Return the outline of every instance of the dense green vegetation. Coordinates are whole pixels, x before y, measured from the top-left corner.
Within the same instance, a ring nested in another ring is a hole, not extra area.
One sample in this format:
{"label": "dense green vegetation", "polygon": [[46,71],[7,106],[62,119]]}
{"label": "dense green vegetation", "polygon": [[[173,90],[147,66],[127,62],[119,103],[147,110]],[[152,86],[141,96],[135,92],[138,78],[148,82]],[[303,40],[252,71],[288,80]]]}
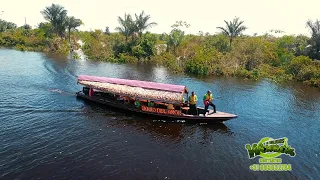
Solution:
{"label": "dense green vegetation", "polygon": [[269,78],[277,82],[290,80],[294,79],[316,87],[320,87],[320,62],[316,59],[320,59],[320,21],[307,21],[307,26],[310,30],[311,37],[301,35],[276,37],[270,34],[247,36],[242,34],[247,28],[238,17],[230,21],[225,21],[225,27],[216,27],[222,32],[214,35],[200,33],[196,35],[186,35],[184,30],[191,25],[182,21],[177,21],[173,26],[169,34],[155,34],[144,31],[158,24],[151,21],[151,17],[143,12],[134,16],[125,13],[123,17],[118,17],[119,26],[114,29],[118,32],[111,33],[107,25],[106,30],[82,31],[76,31],[77,27],[81,26],[82,21],[73,17],[68,17],[65,9],[59,5],[53,5],[46,7],[41,12],[47,22],[40,23],[37,28],[33,29],[27,24],[19,28],[13,23],[8,22],[0,20],[0,46],[11,47],[21,50],[40,51],[68,54],[71,46],[76,50],[81,46],[75,42],[79,40],[85,42],[81,48],[89,59],[123,63],[147,63],[160,64],[169,68],[174,72],[182,72],[200,75],[235,76],[254,79]]}
{"label": "dense green vegetation", "polygon": [[[74,44],[71,40],[70,36],[71,32],[81,25],[82,21],[73,17],[67,17],[67,11],[62,6],[54,4],[50,5],[52,6],[45,7],[43,11],[41,11],[44,17],[48,22],[41,22],[36,29],[32,29],[30,25],[26,24],[20,27],[13,23],[2,20],[0,20],[0,46],[14,48],[18,50],[26,51],[36,51],[51,52],[59,54],[65,55],[69,54],[70,50],[70,45]],[[67,41],[66,30],[68,31],[69,42]]]}

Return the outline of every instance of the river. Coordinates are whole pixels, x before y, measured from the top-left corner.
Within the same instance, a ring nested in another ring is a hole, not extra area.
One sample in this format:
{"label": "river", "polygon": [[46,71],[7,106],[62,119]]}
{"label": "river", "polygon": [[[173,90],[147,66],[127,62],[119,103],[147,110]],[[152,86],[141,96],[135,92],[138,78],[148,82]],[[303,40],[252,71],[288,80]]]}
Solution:
{"label": "river", "polygon": [[[0,49],[0,123],[0,179],[202,179],[320,179],[320,90],[300,83],[276,84],[267,80],[252,81],[235,78],[198,78],[185,75],[174,75],[164,68],[138,65],[128,65],[69,59],[33,52],[23,52],[5,49]],[[216,100],[217,110],[237,114],[238,118],[231,120],[219,125],[191,124],[158,121],[109,109],[93,103],[89,103],[76,98],[75,92],[81,89],[76,80],[80,74],[132,79],[187,85],[188,89],[197,93],[200,100],[207,89],[212,90],[214,96],[221,96]],[[280,156],[284,164],[292,164],[292,171],[280,172],[263,172],[250,170],[249,165],[258,164],[258,157],[250,160],[244,145],[256,143],[263,137],[279,138],[287,137],[290,146],[295,148],[295,158],[284,154]]]}

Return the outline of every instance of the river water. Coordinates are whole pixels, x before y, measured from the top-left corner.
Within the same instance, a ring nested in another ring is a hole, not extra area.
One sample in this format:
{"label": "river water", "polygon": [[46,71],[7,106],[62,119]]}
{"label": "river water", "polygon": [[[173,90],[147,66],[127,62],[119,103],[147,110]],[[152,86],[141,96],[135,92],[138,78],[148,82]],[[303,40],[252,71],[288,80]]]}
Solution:
{"label": "river water", "polygon": [[[175,75],[160,67],[115,64],[85,60],[75,60],[56,57],[39,53],[0,49],[0,143],[0,179],[166,179],[311,179],[320,179],[320,90],[299,83],[275,84],[266,80],[255,81],[232,78],[199,78],[183,75]],[[85,74],[120,78],[135,79],[167,83],[187,85],[188,89],[196,91],[200,100],[207,89],[212,90],[214,96],[221,96],[215,101],[218,110],[237,114],[238,118],[231,120],[219,125],[191,124],[158,121],[109,109],[93,103],[85,102],[75,97],[74,93],[82,88],[75,81],[80,74]],[[283,163],[292,165],[292,171],[282,172],[258,172],[250,170],[248,166],[258,163],[258,157],[250,160],[244,144],[256,143],[263,137],[279,138],[287,137],[290,146],[295,148],[296,156],[281,155]]]}

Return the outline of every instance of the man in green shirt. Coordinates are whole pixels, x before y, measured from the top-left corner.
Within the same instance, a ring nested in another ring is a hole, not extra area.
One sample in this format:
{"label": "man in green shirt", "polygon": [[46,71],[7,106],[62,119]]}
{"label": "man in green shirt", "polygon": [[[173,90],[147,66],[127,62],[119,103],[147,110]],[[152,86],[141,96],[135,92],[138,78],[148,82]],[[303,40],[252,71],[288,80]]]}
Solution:
{"label": "man in green shirt", "polygon": [[212,94],[210,90],[209,89],[205,95],[204,95],[203,99],[205,107],[205,109],[204,116],[208,111],[209,113],[208,109],[210,105],[211,106],[214,108],[214,113],[216,113],[216,107],[212,102],[213,99]]}
{"label": "man in green shirt", "polygon": [[153,101],[149,101],[151,102],[148,102],[148,107],[153,107],[154,106],[154,102]]}

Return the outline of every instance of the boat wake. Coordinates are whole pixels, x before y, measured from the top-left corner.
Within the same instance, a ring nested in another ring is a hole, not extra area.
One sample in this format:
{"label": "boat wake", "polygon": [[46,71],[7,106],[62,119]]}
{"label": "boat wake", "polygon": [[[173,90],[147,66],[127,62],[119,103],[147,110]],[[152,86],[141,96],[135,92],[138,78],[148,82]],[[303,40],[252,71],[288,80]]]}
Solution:
{"label": "boat wake", "polygon": [[62,93],[64,92],[58,89],[48,89],[48,91],[53,92]]}
{"label": "boat wake", "polygon": [[56,93],[65,95],[76,96],[76,94],[74,93],[66,92],[59,89],[48,89],[49,92],[55,92]]}
{"label": "boat wake", "polygon": [[157,119],[153,119],[153,122],[158,123],[184,123],[187,121],[183,120],[167,120]]}
{"label": "boat wake", "polygon": [[25,113],[49,113],[47,112],[51,113],[68,112],[75,112],[79,113],[80,111],[80,113],[84,111],[81,109],[23,109],[22,111]]}

